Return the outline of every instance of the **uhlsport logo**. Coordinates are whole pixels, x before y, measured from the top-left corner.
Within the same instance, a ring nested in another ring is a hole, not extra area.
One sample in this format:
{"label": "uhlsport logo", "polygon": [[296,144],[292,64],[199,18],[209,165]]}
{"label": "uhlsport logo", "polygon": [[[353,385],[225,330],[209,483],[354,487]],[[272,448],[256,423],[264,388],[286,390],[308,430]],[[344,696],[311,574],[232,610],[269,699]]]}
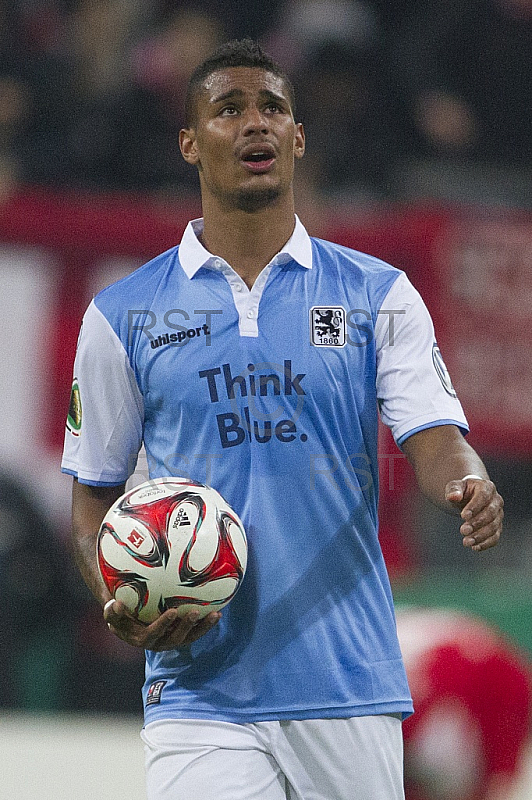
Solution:
{"label": "uhlsport logo", "polygon": [[311,342],[314,346],[321,347],[343,347],[346,343],[346,312],[344,308],[340,306],[319,307],[315,306],[310,309],[310,334]]}
{"label": "uhlsport logo", "polygon": [[168,345],[180,346],[197,337],[210,337],[210,330],[207,324],[203,324],[202,326],[180,330],[176,333],[170,333],[166,332],[160,335],[156,338],[152,338],[150,343],[152,349],[156,349],[161,346]]}

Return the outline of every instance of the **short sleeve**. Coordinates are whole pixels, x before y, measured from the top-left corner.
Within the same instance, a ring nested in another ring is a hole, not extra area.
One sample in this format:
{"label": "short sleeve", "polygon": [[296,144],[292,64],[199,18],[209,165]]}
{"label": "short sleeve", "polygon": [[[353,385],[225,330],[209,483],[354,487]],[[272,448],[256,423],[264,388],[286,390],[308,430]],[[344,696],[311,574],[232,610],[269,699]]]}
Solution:
{"label": "short sleeve", "polygon": [[81,330],[74,365],[74,377],[67,420],[61,471],[74,475],[80,482],[95,485],[118,485],[126,481],[134,471],[142,441],[143,425],[143,400],[124,346],[112,327],[93,301],[86,311]]}
{"label": "short sleeve", "polygon": [[377,394],[382,421],[389,427],[398,445],[411,435],[425,428],[446,424],[455,424],[466,434],[468,430],[467,421],[453,386],[435,338],[434,325],[421,296],[402,272],[388,292],[379,310],[375,329],[377,353]]}

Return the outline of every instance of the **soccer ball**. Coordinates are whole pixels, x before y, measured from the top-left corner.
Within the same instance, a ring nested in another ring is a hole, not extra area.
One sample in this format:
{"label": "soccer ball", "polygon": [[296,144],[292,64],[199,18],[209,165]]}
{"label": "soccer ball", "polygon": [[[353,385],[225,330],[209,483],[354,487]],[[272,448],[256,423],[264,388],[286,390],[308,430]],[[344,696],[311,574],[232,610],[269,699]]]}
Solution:
{"label": "soccer ball", "polygon": [[108,511],[99,530],[97,550],[101,577],[114,598],[121,601],[142,623],[150,623],[168,608],[179,607],[183,615],[192,609],[199,609],[201,618],[211,611],[223,608],[233,597],[241,584],[247,564],[247,542],[244,527],[238,516],[215,489],[180,477],[171,477],[150,480],[123,494]]}

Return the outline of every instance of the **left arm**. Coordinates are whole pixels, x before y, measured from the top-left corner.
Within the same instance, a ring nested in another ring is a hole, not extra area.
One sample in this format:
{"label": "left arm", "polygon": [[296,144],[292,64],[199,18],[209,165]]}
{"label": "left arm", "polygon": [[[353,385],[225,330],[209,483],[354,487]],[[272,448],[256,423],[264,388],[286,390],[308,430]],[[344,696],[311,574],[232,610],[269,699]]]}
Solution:
{"label": "left arm", "polygon": [[[460,530],[464,545],[475,551],[480,551],[496,546],[501,536],[504,502],[489,477],[481,459],[466,441],[455,425],[442,425],[423,430],[406,439],[402,446],[407,457],[414,469],[419,486],[425,496],[445,511],[459,513],[462,520]],[[479,477],[465,477],[471,475]]]}

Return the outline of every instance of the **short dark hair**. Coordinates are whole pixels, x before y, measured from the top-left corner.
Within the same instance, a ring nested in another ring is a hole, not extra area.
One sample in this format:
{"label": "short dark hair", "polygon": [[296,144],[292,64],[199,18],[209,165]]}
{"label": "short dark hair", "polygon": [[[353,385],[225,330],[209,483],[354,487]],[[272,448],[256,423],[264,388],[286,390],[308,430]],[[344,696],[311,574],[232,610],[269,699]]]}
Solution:
{"label": "short dark hair", "polygon": [[292,112],[295,112],[295,94],[291,81],[283,70],[261,47],[258,43],[249,38],[238,40],[232,40],[220,46],[206,59],[196,67],[189,80],[185,101],[185,124],[189,127],[194,124],[196,99],[206,78],[217,71],[233,67],[248,67],[260,69],[270,72],[282,79],[288,92]]}

